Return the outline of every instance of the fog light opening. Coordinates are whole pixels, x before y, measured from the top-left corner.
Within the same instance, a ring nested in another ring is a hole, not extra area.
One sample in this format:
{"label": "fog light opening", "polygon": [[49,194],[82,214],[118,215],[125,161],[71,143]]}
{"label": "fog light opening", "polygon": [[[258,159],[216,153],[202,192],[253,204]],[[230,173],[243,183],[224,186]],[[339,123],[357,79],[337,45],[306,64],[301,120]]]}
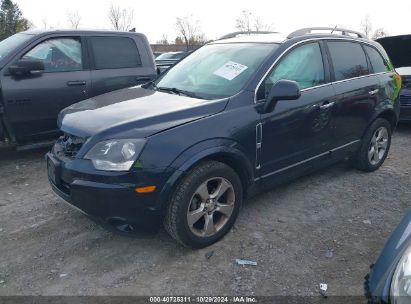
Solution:
{"label": "fog light opening", "polygon": [[108,218],[108,223],[114,227],[117,230],[121,232],[130,233],[134,231],[134,227],[128,223],[127,223],[125,219],[121,218],[110,218],[109,220]]}

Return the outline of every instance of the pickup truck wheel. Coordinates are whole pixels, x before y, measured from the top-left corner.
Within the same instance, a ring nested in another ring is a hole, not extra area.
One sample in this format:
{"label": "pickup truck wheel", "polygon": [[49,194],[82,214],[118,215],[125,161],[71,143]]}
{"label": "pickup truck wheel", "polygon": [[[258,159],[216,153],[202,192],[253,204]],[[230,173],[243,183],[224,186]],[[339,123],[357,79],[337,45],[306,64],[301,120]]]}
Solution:
{"label": "pickup truck wheel", "polygon": [[387,156],[390,147],[391,141],[391,127],[390,123],[386,120],[382,118],[378,118],[373,122],[364,135],[360,149],[357,155],[354,159],[354,164],[357,169],[367,172],[371,172],[377,170],[383,163]]}
{"label": "pickup truck wheel", "polygon": [[201,248],[211,245],[224,236],[232,227],[238,215],[242,200],[243,193],[242,186],[240,179],[234,170],[228,166],[222,163],[214,161],[206,161],[197,166],[189,172],[187,176],[180,182],[175,191],[168,206],[164,222],[165,230],[175,239],[186,247]]}

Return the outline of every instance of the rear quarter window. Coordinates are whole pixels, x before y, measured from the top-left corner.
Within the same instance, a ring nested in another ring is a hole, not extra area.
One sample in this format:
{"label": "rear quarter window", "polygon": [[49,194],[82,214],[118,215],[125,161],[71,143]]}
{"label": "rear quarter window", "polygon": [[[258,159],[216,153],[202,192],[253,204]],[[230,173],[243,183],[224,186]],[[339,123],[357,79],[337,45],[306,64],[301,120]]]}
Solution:
{"label": "rear quarter window", "polygon": [[370,60],[374,73],[378,73],[385,72],[389,71],[385,61],[382,56],[375,48],[368,46],[364,46]]}
{"label": "rear quarter window", "polygon": [[93,55],[95,68],[96,70],[107,69],[132,68],[141,66],[141,59],[136,44],[133,39],[126,37],[102,37],[91,37],[90,40],[91,50]]}
{"label": "rear quarter window", "polygon": [[327,42],[330,53],[332,62],[334,69],[335,79],[336,81],[348,79],[366,75],[370,73],[367,62],[366,56],[361,45],[357,43],[352,42],[332,41]]}

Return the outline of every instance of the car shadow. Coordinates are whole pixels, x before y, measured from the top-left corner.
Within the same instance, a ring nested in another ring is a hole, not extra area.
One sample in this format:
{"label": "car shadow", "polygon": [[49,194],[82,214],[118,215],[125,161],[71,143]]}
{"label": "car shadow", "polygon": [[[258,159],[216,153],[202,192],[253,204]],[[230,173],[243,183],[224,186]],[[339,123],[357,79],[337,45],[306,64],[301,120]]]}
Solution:
{"label": "car shadow", "polygon": [[341,175],[356,169],[352,167],[352,166],[348,160],[343,160],[329,166],[321,168],[315,169],[307,173],[290,180],[284,182],[267,189],[263,190],[262,192],[248,198],[244,202],[246,206],[252,206],[259,203],[259,202],[264,201],[275,193],[280,194],[285,193],[291,189],[296,187],[301,188],[301,187],[305,188],[310,186],[313,183],[311,182],[326,176],[332,177]]}
{"label": "car shadow", "polygon": [[44,155],[51,149],[49,148],[37,148],[39,149],[34,149],[21,151],[13,150],[0,150],[0,162],[5,161],[16,161],[24,159],[25,160],[32,160],[44,157]]}
{"label": "car shadow", "polygon": [[410,134],[411,136],[411,123],[399,123],[395,131],[397,133],[406,134]]}

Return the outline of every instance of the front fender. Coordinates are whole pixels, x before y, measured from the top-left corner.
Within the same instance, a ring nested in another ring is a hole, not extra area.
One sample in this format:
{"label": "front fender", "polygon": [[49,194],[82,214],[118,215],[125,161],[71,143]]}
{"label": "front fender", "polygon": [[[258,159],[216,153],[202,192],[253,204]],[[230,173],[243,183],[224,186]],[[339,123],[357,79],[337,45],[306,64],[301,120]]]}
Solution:
{"label": "front fender", "polygon": [[169,200],[169,198],[177,184],[188,171],[201,161],[205,159],[225,159],[233,161],[240,165],[247,179],[245,182],[248,186],[254,179],[254,170],[251,162],[244,152],[242,151],[240,146],[234,141],[226,139],[215,139],[201,142],[191,147],[178,156],[168,168],[169,174],[165,174],[169,177],[164,186],[159,197],[158,207],[162,209]]}

